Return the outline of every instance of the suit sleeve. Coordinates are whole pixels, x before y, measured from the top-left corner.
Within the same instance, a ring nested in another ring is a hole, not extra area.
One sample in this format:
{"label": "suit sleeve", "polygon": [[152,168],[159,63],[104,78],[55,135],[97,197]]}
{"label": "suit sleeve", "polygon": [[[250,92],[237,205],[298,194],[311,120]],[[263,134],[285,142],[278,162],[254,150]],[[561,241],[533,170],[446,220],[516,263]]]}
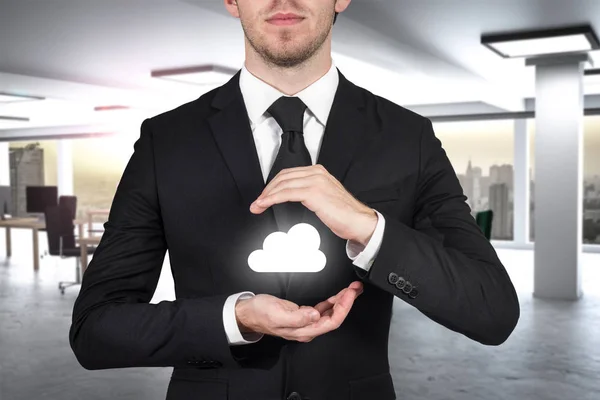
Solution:
{"label": "suit sleeve", "polygon": [[232,356],[223,325],[223,309],[227,296],[178,299],[154,304],[149,303],[156,288],[167,248],[161,217],[154,170],[153,140],[148,119],[141,124],[141,134],[134,146],[134,152],[127,165],[117,188],[103,236],[91,262],[84,275],[81,290],[74,306],[69,338],[72,349],[81,365],[87,369],[164,366],[239,367],[238,360]]}
{"label": "suit sleeve", "polygon": [[520,314],[518,298],[510,278],[492,246],[475,223],[456,175],[439,141],[435,136],[430,119],[424,119],[420,142],[419,176],[417,180],[414,203],[413,228],[384,213],[386,224],[380,250],[368,274],[357,270],[358,275],[380,288],[391,293],[415,307],[431,319],[444,326],[483,344],[498,345],[504,342],[514,330]]}

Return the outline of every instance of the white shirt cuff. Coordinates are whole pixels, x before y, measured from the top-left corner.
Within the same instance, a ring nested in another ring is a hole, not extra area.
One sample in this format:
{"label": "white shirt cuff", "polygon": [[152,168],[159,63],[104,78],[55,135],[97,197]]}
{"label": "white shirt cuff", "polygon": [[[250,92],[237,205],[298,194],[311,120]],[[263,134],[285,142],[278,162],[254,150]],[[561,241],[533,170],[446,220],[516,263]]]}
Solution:
{"label": "white shirt cuff", "polygon": [[348,240],[346,246],[347,256],[352,260],[354,265],[368,272],[378,253],[382,242],[385,225],[385,220],[382,214],[375,210],[377,214],[378,218],[377,224],[373,234],[366,246],[363,246],[359,243]]}
{"label": "white shirt cuff", "polygon": [[225,331],[229,345],[238,345],[254,343],[258,341],[263,337],[263,333],[248,333],[242,334],[239,329],[236,318],[235,311],[235,306],[238,300],[248,299],[253,297],[255,293],[249,292],[241,292],[229,296],[226,301],[223,308],[223,322]]}

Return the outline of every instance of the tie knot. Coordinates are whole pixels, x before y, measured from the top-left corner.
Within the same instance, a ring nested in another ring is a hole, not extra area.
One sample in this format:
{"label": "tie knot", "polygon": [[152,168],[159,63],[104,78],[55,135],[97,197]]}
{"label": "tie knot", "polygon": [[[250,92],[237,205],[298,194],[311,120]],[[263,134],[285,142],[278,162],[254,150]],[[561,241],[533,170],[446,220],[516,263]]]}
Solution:
{"label": "tie knot", "polygon": [[267,110],[276,121],[282,129],[283,132],[287,132],[291,131],[298,132],[303,132],[304,113],[307,107],[299,97],[292,97],[282,96],[273,103]]}

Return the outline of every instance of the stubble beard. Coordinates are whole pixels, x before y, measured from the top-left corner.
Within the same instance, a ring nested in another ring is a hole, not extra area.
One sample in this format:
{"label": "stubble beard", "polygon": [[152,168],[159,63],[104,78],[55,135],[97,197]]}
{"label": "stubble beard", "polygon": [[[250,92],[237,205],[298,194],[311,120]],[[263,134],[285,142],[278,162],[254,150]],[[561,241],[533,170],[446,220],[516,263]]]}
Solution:
{"label": "stubble beard", "polygon": [[262,36],[250,28],[249,30],[242,22],[242,26],[245,35],[252,48],[262,57],[265,62],[271,65],[282,68],[291,68],[303,64],[313,56],[323,45],[329,34],[330,29],[323,29],[316,37],[312,38],[305,43],[294,43],[292,30],[283,30],[277,39],[277,43],[269,43],[264,36]]}

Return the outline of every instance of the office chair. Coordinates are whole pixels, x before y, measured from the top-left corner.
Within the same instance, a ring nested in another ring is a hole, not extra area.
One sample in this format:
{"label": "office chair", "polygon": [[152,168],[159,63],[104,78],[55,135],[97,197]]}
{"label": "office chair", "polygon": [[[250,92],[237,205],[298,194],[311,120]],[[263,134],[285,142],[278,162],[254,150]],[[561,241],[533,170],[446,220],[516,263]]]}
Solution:
{"label": "office chair", "polygon": [[[59,197],[58,201],[58,205],[65,208],[69,208],[71,217],[74,221],[76,219],[76,215],[77,197],[75,196],[68,196],[64,195]],[[48,250],[45,250],[43,254],[42,254],[40,258],[44,258],[42,257],[49,255]],[[45,231],[45,229],[41,230],[39,231]]]}
{"label": "office chair", "polygon": [[[58,204],[60,207],[64,207],[69,209],[71,216],[72,219],[76,219],[75,218],[77,214],[77,196],[60,196],[58,199]],[[43,258],[48,255],[48,250],[45,250],[44,253],[40,258]],[[41,232],[45,231],[45,229],[42,229]]]}
{"label": "office chair", "polygon": [[[53,206],[47,208],[45,213],[47,237],[48,237],[48,246],[50,255],[59,256],[62,258],[75,257],[76,261],[76,280],[73,282],[59,282],[59,289],[63,295],[66,288],[81,283],[81,270],[80,259],[81,249],[75,243],[74,225],[72,217],[72,211],[69,207]],[[88,254],[93,254],[95,247],[87,247]]]}
{"label": "office chair", "polygon": [[484,234],[484,235],[489,241],[491,238],[492,225],[493,217],[493,210],[485,210],[487,211],[476,212],[476,222]]}
{"label": "office chair", "polygon": [[77,204],[77,197],[75,196],[71,196],[63,195],[59,197],[58,204],[59,206],[68,208],[70,211],[70,213],[72,220],[76,220]]}

